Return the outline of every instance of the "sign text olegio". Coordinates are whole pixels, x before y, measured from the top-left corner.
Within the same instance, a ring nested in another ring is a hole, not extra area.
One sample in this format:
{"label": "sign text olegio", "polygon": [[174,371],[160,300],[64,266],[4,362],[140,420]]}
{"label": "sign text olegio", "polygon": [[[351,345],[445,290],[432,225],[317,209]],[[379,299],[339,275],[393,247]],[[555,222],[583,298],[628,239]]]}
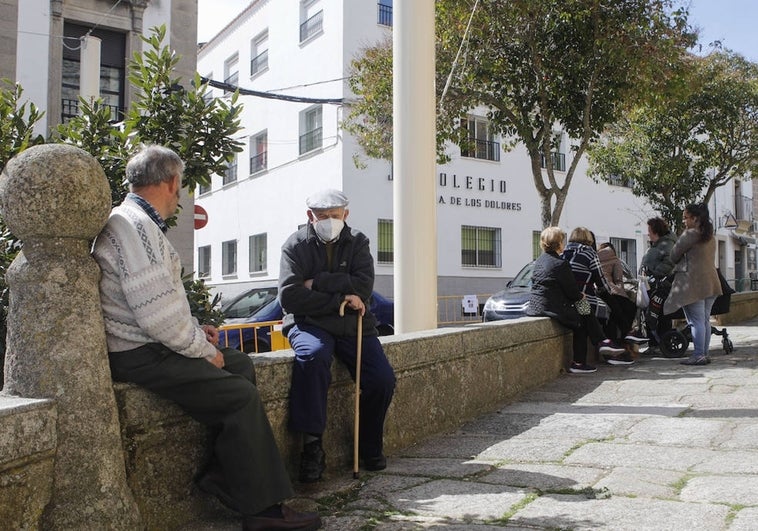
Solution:
{"label": "sign text olegio", "polygon": [[[450,187],[455,190],[469,190],[483,192],[505,194],[507,191],[507,184],[505,180],[488,179],[480,177],[476,178],[469,176],[461,178],[454,174],[450,176],[446,173],[439,173],[439,187],[444,188]],[[447,204],[455,206],[463,206],[470,207],[517,211],[521,211],[522,207],[521,202],[514,202],[464,197],[452,195],[439,195],[438,204]]]}

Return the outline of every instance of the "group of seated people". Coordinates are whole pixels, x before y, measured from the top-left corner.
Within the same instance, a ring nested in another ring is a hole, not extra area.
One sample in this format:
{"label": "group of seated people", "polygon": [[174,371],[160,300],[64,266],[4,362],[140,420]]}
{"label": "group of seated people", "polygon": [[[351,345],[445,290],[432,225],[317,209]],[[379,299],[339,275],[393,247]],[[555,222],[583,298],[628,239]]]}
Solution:
{"label": "group of seated people", "polygon": [[[540,242],[543,253],[536,261],[533,269],[531,298],[527,313],[536,316],[550,316],[573,331],[573,358],[568,370],[578,374],[596,372],[596,367],[588,363],[588,340],[608,363],[614,365],[629,365],[635,362],[629,344],[638,344],[643,349],[647,349],[650,334],[634,328],[637,306],[624,284],[623,266],[611,242],[602,243],[597,249],[594,234],[586,227],[577,227],[571,233],[566,244],[566,234],[559,227],[548,227],[541,233]],[[651,247],[643,260],[643,265],[651,274],[665,276],[674,267],[669,257],[674,238],[661,218],[652,218],[648,223]],[[661,330],[671,326],[670,320],[661,319],[658,324]]]}

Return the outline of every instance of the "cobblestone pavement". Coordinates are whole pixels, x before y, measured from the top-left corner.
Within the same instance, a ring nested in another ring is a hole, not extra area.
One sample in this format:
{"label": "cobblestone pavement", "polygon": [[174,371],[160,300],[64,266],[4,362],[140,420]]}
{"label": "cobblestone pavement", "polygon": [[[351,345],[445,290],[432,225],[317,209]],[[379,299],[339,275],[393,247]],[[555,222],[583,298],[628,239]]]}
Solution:
{"label": "cobblestone pavement", "polygon": [[[463,530],[527,529],[614,530],[758,530],[758,320],[726,327],[736,350],[726,355],[719,336],[712,337],[710,366],[681,366],[680,360],[642,356],[633,366],[602,366],[595,374],[577,375],[567,374],[488,415],[469,422],[453,433],[438,435],[389,457],[388,469],[380,473],[364,473],[355,481],[348,463],[343,478],[331,477],[315,486],[299,487],[293,506],[320,511],[326,530],[375,529],[385,531],[418,529]],[[239,522],[226,513],[212,522],[198,523],[189,529],[239,529]]]}

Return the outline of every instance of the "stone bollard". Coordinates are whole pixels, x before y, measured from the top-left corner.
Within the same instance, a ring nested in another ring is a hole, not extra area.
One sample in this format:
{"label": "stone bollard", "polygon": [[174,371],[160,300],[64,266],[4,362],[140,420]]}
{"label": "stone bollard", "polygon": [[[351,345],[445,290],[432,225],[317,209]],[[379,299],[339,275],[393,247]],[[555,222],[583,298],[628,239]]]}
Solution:
{"label": "stone bollard", "polygon": [[23,249],[6,272],[10,293],[4,393],[29,398],[50,398],[57,402],[57,446],[51,499],[41,517],[41,529],[140,529],[142,525],[138,509],[127,483],[117,410],[108,362],[104,328],[98,289],[100,270],[90,254],[91,242],[105,224],[110,211],[111,197],[108,183],[98,162],[83,150],[69,145],[49,144],[29,148],[8,162],[0,179],[0,211],[9,229],[24,242]]}

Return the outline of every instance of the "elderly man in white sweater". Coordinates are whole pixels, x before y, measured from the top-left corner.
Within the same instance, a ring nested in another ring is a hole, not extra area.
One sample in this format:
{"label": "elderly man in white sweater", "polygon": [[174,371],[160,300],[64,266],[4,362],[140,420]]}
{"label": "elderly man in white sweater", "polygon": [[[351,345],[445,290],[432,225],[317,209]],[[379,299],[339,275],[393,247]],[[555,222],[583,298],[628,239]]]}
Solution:
{"label": "elderly man in white sweater", "polygon": [[218,350],[218,332],[213,326],[200,326],[191,314],[182,281],[179,256],[165,235],[168,228],[165,222],[177,210],[184,164],[175,152],[160,146],[147,146],[127,163],[126,175],[131,191],[122,204],[113,210],[105,227],[96,240],[92,253],[102,269],[100,289],[112,375],[115,380],[135,383],[177,403],[191,416],[210,428],[215,437],[212,462],[198,479],[198,486],[241,514],[243,530],[288,529],[308,530],[320,528],[321,523],[317,514],[296,512],[280,502],[292,496],[292,488],[256,388],[253,364],[247,355],[230,349]]}

